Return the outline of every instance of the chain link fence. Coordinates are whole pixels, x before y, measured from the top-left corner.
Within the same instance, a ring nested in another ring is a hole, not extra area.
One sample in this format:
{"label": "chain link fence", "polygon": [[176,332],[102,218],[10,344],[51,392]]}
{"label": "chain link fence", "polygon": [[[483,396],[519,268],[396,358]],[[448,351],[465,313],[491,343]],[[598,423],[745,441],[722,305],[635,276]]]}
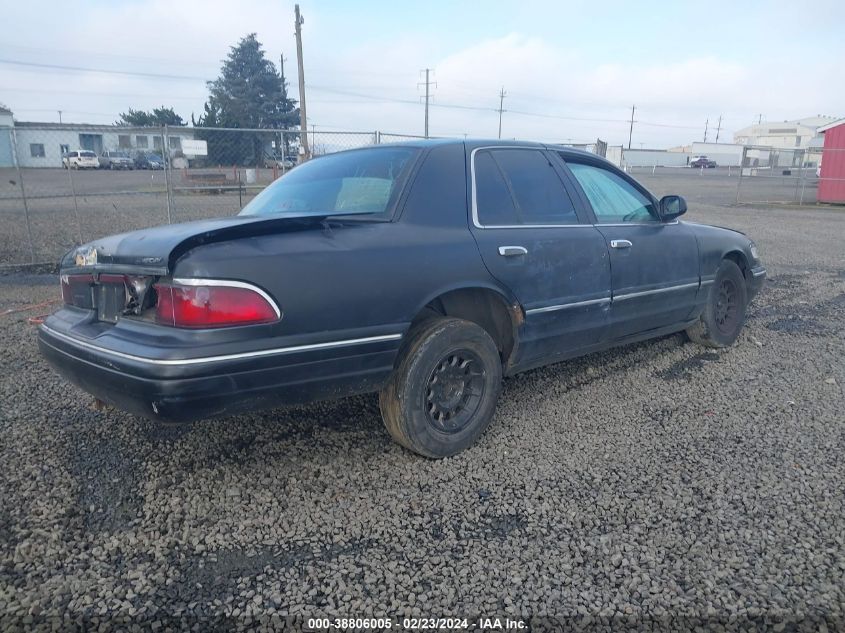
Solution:
{"label": "chain link fence", "polygon": [[845,149],[824,149],[820,147],[789,149],[749,146],[744,148],[736,198],[737,204],[774,204],[799,205],[821,203],[845,203],[845,178],[834,176],[844,172],[842,165],[845,158]]}
{"label": "chain link fence", "polygon": [[[13,128],[0,128],[0,216],[4,225],[0,235],[0,266],[37,262],[53,262],[76,245],[106,235],[171,223],[237,214],[256,194],[301,161],[302,135],[298,130],[170,127],[153,128],[19,123]],[[311,157],[393,140],[393,135],[382,140],[380,132],[342,132],[311,130],[307,135]]]}
{"label": "chain link fence", "polygon": [[[20,123],[11,128],[0,128],[0,266],[55,261],[75,246],[102,236],[164,224],[237,214],[259,191],[299,163],[304,145],[302,132],[295,130],[171,127],[154,128]],[[805,204],[820,201],[845,201],[845,184],[828,175],[828,199],[816,196],[825,173],[818,174],[818,166],[825,162],[821,150],[780,150],[746,147],[736,165],[720,165],[715,169],[689,169],[686,156],[664,151],[625,149],[600,142],[577,147],[603,155],[655,188],[685,194],[686,190],[678,180],[675,186],[663,176],[708,176],[706,190],[712,194],[714,184],[722,187],[726,203],[776,203]],[[312,157],[375,144],[394,143],[424,138],[413,134],[329,131],[314,128],[306,133]]]}

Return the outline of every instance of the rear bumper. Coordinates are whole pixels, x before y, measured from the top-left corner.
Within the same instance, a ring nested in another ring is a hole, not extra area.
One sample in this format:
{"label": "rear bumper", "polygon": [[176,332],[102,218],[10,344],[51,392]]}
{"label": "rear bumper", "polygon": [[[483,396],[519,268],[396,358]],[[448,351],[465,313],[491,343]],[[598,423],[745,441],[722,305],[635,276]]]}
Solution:
{"label": "rear bumper", "polygon": [[55,370],[67,380],[103,401],[119,408],[147,418],[169,421],[187,421],[319,400],[332,399],[379,389],[390,374],[402,335],[393,334],[307,345],[291,346],[238,354],[165,359],[139,356],[104,347],[101,342],[53,329],[49,320],[39,329],[38,344],[41,352]]}

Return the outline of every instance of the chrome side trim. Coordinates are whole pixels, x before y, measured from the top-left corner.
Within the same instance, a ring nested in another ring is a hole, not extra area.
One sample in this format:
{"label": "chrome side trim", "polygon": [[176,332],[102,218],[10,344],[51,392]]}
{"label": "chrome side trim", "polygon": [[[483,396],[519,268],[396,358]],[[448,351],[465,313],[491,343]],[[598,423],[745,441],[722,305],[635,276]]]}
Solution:
{"label": "chrome side trim", "polygon": [[563,310],[577,307],[607,303],[612,302],[610,297],[595,299],[571,303],[548,306],[530,309],[525,311],[526,315],[529,315],[548,312]]}
{"label": "chrome side trim", "polygon": [[275,301],[262,289],[252,284],[240,281],[215,279],[195,278],[173,278],[172,282],[176,284],[188,286],[212,286],[231,287],[247,289],[254,291],[264,298],[273,308],[276,314],[277,319],[281,318],[281,310]]}
{"label": "chrome side trim", "polygon": [[763,268],[759,270],[752,270],[752,273],[754,277],[758,277],[763,276],[767,274],[767,272],[765,268]]}
{"label": "chrome side trim", "polygon": [[701,286],[705,286],[713,284],[715,281],[715,279],[710,279],[704,280],[704,278],[701,282]]}
{"label": "chrome side trim", "polygon": [[613,301],[620,301],[654,294],[658,294],[690,288],[697,287],[699,286],[699,282],[683,284],[668,287],[618,295],[613,296]]}
{"label": "chrome side trim", "polygon": [[286,347],[231,354],[185,359],[153,359],[111,350],[58,332],[47,326],[42,324],[41,328],[56,337],[78,347],[95,351],[119,358],[152,365],[163,366],[188,366],[223,361],[238,360],[306,351],[313,351],[369,343],[397,340],[402,339],[402,334],[392,334],[304,345]]}

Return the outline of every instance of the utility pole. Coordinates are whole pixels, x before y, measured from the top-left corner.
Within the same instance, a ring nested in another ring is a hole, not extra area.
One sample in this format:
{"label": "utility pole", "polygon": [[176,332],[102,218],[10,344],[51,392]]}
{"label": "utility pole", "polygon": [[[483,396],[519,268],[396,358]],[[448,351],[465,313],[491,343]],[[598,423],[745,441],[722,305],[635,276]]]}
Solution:
{"label": "utility pole", "polygon": [[762,114],[758,114],[758,125],[760,125],[762,120]]}
{"label": "utility pole", "polygon": [[631,149],[632,134],[634,121],[635,109],[635,105],[632,105],[631,117],[630,121],[629,136],[628,149]]}
{"label": "utility pole", "polygon": [[429,78],[431,69],[427,68],[424,69],[425,75],[425,82],[418,83],[418,86],[425,85],[425,113],[424,134],[425,138],[429,138],[429,112],[430,90],[430,85],[434,83],[436,86],[436,82],[430,82]]}
{"label": "utility pole", "polygon": [[707,118],[705,123],[704,138],[703,140],[705,144],[707,141],[707,137],[709,122],[709,118]]}
{"label": "utility pole", "polygon": [[310,159],[310,152],[308,140],[304,71],[301,31],[301,25],[305,22],[300,13],[299,5],[295,4],[295,33],[297,49],[298,74],[300,111],[300,132],[301,145],[305,160]]}
{"label": "utility pole", "polygon": [[60,125],[62,122],[62,110],[58,110],[59,121]]}
{"label": "utility pole", "polygon": [[501,139],[502,120],[503,106],[503,101],[507,94],[502,86],[499,94],[500,102],[500,106],[498,110],[499,114],[498,139]]}
{"label": "utility pole", "polygon": [[721,114],[719,117],[717,128],[716,138],[715,142],[718,143],[720,134],[722,116]]}

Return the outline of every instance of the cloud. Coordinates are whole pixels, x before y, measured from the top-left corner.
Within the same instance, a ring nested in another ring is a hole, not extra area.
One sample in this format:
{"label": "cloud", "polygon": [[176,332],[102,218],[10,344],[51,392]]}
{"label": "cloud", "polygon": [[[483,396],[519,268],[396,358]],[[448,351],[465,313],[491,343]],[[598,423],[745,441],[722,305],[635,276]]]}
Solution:
{"label": "cloud", "polygon": [[[527,31],[524,22],[514,32],[485,37],[491,29],[479,27],[473,37],[465,33],[469,25],[431,33],[410,23],[410,12],[396,11],[380,18],[378,29],[349,21],[350,12],[317,4],[305,6],[306,74],[309,86],[309,119],[319,127],[422,133],[423,119],[419,69],[434,67],[431,134],[495,137],[498,127],[499,90],[505,86],[503,136],[558,141],[590,141],[600,137],[613,143],[626,142],[631,104],[637,104],[634,142],[659,147],[700,139],[706,119],[724,118],[723,138],[761,113],[773,120],[816,114],[834,114],[845,100],[843,82],[835,82],[835,57],[806,59],[789,47],[776,47],[737,59],[729,46],[698,47],[639,40],[609,41],[605,29],[593,37],[571,37],[554,38]],[[149,0],[114,3],[59,5],[47,11],[38,3],[15,3],[7,8],[8,35],[0,46],[0,56],[30,61],[192,76],[197,79],[176,81],[94,73],[66,73],[0,65],[0,97],[24,120],[56,120],[55,109],[65,109],[65,120],[108,122],[125,109],[173,105],[184,118],[201,111],[206,94],[204,79],[214,79],[230,46],[247,33],[255,31],[274,62],[283,51],[288,58],[286,70],[293,94],[297,93],[292,1],[247,0],[237,3],[213,3],[202,0]]]}

